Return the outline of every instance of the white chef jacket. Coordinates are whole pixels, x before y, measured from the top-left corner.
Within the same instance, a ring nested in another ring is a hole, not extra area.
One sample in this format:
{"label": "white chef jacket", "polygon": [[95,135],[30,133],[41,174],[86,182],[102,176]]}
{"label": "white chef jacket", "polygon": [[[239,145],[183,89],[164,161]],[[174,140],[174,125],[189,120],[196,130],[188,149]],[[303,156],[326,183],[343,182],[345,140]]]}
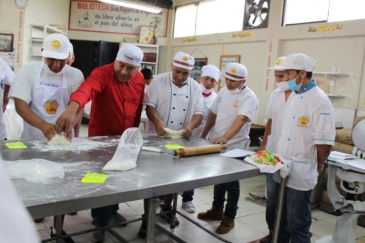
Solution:
{"label": "white chef jacket", "polygon": [[[207,97],[203,96],[204,110],[203,114],[203,118],[202,122],[198,127],[193,130],[192,135],[192,136],[199,137],[200,137],[205,126],[210,112],[210,108],[212,105],[217,96],[217,93],[213,91],[212,91],[210,95]],[[214,126],[210,131],[208,135],[207,134],[207,139],[211,137],[210,135],[214,130]]]}
{"label": "white chef jacket", "polygon": [[[11,86],[15,75],[8,64],[1,58],[0,59],[0,106],[2,110],[3,105],[3,101],[4,89],[5,85],[4,84]],[[4,140],[6,137],[6,128],[3,119],[3,113],[1,109],[0,116],[0,140]]]}
{"label": "white chef jacket", "polygon": [[286,104],[285,95],[285,91],[283,91],[278,88],[277,87],[270,95],[265,115],[267,118],[272,119],[271,129],[271,133],[268,137],[267,139],[266,150],[268,150],[272,152],[272,153],[276,153],[277,149],[277,142],[279,138],[281,130],[283,115],[284,117],[284,112]]}
{"label": "white chef jacket", "polygon": [[217,96],[210,109],[213,113],[217,115],[215,123],[215,128],[212,135],[212,138],[220,137],[224,135],[233,124],[236,119],[238,115],[243,115],[248,118],[246,122],[240,130],[232,139],[228,141],[227,145],[229,150],[233,149],[238,148],[244,149],[249,138],[249,133],[251,124],[256,112],[258,108],[258,101],[254,92],[246,86],[237,93],[232,93],[225,87],[220,90]]}
{"label": "white chef jacket", "polygon": [[317,150],[316,145],[333,145],[335,137],[335,115],[333,107],[327,95],[321,89],[316,86],[316,82],[314,80],[304,88],[304,93],[298,94],[294,92],[288,98],[282,123],[282,127],[277,149],[279,155],[292,160],[292,168],[289,175],[287,186],[294,189],[305,191],[313,189],[317,182],[318,175],[317,170]]}
{"label": "white chef jacket", "polygon": [[[148,88],[142,104],[151,106],[155,108],[157,113],[158,118],[162,120],[167,128],[174,130],[180,130],[186,123],[190,122],[193,116],[197,114],[203,114],[204,108],[202,95],[200,85],[194,79],[188,78],[187,84],[180,88],[175,85],[172,80],[172,72],[160,74],[155,76]],[[157,134],[153,124],[150,120],[147,120],[146,129],[146,134]]]}
{"label": "white chef jacket", "polygon": [[6,174],[2,159],[0,157],[0,173],[1,195],[2,200],[0,200],[0,242],[5,243],[16,243],[20,242],[35,243],[39,243],[40,241],[38,233],[32,220],[28,212],[25,208],[20,199],[13,184]]}

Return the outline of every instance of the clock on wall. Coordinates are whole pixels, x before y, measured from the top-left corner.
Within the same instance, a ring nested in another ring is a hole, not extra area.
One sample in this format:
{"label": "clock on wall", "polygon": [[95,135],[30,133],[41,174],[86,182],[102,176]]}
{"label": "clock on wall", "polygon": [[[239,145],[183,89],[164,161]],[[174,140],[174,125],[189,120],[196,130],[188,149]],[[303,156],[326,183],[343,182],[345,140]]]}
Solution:
{"label": "clock on wall", "polygon": [[23,9],[27,6],[28,2],[28,0],[14,0],[15,5],[19,8]]}

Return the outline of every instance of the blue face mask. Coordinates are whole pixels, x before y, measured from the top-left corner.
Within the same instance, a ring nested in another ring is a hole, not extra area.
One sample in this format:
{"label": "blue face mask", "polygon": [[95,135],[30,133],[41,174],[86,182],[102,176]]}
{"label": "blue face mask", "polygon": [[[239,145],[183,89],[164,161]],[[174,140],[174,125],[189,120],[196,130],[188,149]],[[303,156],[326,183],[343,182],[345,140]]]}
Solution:
{"label": "blue face mask", "polygon": [[303,79],[300,84],[298,84],[296,83],[296,79],[297,79],[300,73],[299,73],[296,78],[292,79],[288,81],[287,82],[289,87],[292,91],[297,92],[299,91],[303,81]]}

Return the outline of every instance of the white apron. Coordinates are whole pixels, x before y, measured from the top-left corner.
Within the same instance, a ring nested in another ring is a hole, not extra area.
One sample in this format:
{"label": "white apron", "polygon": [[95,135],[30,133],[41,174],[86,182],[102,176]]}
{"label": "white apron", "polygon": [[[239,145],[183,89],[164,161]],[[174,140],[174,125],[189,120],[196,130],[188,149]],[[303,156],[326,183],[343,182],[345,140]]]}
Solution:
{"label": "white apron", "polygon": [[[30,106],[34,113],[41,119],[51,124],[55,124],[57,119],[65,110],[68,104],[70,97],[68,93],[66,75],[65,71],[62,75],[62,84],[60,85],[53,84],[47,83],[41,80],[41,74],[43,70],[44,63],[42,62],[37,78],[34,85],[32,96],[32,101]],[[24,121],[24,129],[21,136],[21,139],[29,139],[40,140],[45,138],[45,137],[42,131]]]}

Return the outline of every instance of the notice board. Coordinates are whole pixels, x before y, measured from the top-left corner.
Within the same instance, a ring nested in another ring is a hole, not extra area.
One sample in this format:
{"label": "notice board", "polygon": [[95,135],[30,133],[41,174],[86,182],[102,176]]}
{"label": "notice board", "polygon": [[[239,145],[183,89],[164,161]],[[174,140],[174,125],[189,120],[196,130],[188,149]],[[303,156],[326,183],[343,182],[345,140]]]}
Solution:
{"label": "notice board", "polygon": [[155,27],[157,36],[160,37],[166,37],[167,31],[168,9],[162,8],[162,12],[158,14],[154,14],[148,12],[100,2],[71,0],[70,5],[69,26],[69,30],[86,31],[94,32],[115,33],[135,35],[140,35],[140,26],[151,26]]}

